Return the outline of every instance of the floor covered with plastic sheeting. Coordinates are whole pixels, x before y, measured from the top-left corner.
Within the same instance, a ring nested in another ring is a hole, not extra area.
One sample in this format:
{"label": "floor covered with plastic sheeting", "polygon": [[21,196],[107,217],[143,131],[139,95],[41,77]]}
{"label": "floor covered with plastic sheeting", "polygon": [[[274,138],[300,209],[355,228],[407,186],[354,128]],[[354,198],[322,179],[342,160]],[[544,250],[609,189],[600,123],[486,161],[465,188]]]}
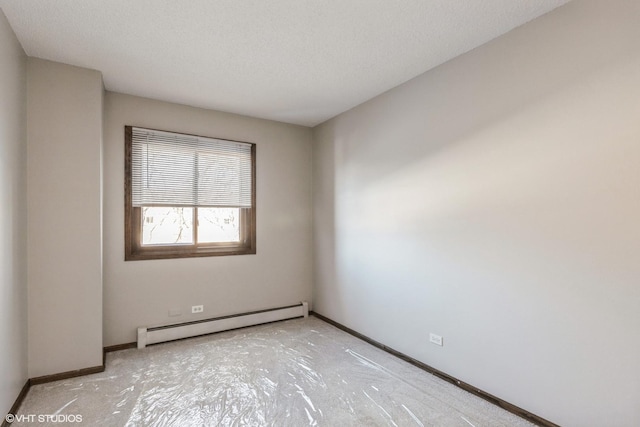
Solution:
{"label": "floor covered with plastic sheeting", "polygon": [[[532,424],[362,341],[314,317],[276,323],[152,346],[142,350],[132,349],[107,354],[106,372],[41,385],[33,386],[17,415],[58,415],[81,417],[81,422],[67,425],[107,426],[303,426],[528,426]],[[34,425],[27,422],[17,422],[12,425]]]}

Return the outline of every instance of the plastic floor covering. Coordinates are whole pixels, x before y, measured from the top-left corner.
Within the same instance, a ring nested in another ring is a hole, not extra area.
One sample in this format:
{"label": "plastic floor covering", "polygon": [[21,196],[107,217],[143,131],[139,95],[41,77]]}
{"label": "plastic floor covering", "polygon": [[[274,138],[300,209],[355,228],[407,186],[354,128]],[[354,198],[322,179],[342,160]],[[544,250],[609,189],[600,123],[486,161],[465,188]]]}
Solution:
{"label": "plastic floor covering", "polygon": [[13,426],[32,425],[136,426],[444,426],[532,426],[532,424],[360,340],[314,317],[310,317],[248,328],[138,349],[124,350],[107,354],[106,372],[32,387],[18,413],[28,422],[14,422]]}

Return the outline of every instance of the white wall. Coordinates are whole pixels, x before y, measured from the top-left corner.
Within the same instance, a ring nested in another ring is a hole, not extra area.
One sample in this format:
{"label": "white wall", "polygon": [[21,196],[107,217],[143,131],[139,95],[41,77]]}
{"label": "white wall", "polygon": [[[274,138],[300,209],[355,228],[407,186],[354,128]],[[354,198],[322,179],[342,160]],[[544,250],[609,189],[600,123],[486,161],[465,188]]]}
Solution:
{"label": "white wall", "polygon": [[0,11],[0,341],[1,345],[0,358],[0,414],[6,415],[27,380],[27,293],[26,270],[26,73],[26,56],[1,10]]}
{"label": "white wall", "polygon": [[[577,0],[337,117],[315,129],[314,160],[315,275],[314,310],[428,364],[547,419],[566,426],[640,426],[640,106],[640,2],[629,0],[605,2]],[[429,331],[444,335],[444,348],[427,343]]]}
{"label": "white wall", "polygon": [[102,365],[102,299],[101,182],[102,106],[103,88],[101,74],[95,71],[29,57],[28,64],[27,98],[28,120],[27,126],[28,233],[29,377],[35,377]]}
{"label": "white wall", "polygon": [[[173,323],[293,304],[310,299],[312,277],[311,132],[308,128],[107,92],[105,100],[105,125],[104,296],[105,346],[136,341],[136,327]],[[257,255],[248,255],[160,260],[124,261],[124,125],[132,125],[257,143]],[[190,306],[204,304],[204,314],[191,315]],[[182,316],[168,317],[169,309],[182,310]]]}

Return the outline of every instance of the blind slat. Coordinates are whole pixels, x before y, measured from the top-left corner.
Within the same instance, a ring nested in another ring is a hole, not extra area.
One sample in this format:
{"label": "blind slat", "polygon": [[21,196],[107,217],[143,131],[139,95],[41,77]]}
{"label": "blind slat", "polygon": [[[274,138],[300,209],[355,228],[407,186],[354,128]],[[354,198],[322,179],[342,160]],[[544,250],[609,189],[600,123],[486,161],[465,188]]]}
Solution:
{"label": "blind slat", "polygon": [[132,198],[133,206],[167,205],[172,206],[229,207],[251,207],[252,199],[252,165],[251,144],[158,131],[133,127],[132,132]]}

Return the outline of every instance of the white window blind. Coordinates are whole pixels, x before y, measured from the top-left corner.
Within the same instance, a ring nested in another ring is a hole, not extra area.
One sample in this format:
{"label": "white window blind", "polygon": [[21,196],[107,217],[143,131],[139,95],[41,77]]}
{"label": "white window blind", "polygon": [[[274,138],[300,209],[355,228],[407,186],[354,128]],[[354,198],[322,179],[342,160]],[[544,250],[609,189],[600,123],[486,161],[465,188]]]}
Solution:
{"label": "white window blind", "polygon": [[152,206],[236,207],[243,208],[252,207],[252,144],[165,132],[133,127],[132,132],[131,175],[132,183],[132,203],[133,207]]}

